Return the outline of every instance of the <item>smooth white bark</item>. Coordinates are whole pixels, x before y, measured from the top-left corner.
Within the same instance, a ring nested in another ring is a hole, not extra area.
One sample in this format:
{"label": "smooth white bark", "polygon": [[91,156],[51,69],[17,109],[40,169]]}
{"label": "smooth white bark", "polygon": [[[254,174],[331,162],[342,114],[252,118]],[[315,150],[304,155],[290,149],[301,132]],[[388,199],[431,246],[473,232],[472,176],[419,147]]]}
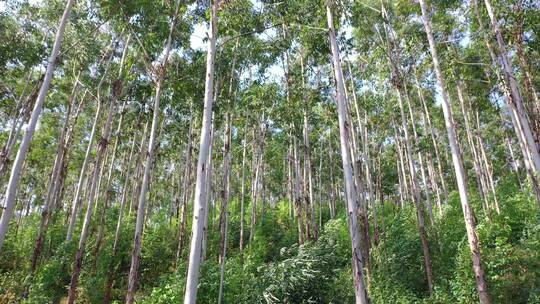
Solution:
{"label": "smooth white bark", "polygon": [[349,231],[351,239],[352,255],[352,263],[356,303],[364,304],[368,304],[369,300],[366,289],[364,280],[362,259],[361,242],[360,238],[359,225],[356,212],[357,194],[354,185],[352,170],[352,161],[349,149],[349,131],[348,129],[352,127],[350,123],[347,119],[347,103],[345,97],[345,87],[344,83],[338,44],[337,43],[334,25],[334,20],[332,10],[332,0],[327,0],[326,7],[328,30],[332,56],[332,61],[334,69],[336,84],[336,98],[338,109],[338,116],[340,135],[340,141],[342,161],[345,186],[345,192],[348,217]]}
{"label": "smooth white bark", "polygon": [[214,75],[215,67],[214,63],[216,54],[217,26],[217,13],[219,1],[215,0],[212,6],[207,56],[204,104],[200,144],[195,191],[193,221],[188,272],[186,280],[186,289],[184,299],[184,304],[195,304],[196,300],[200,266],[201,260],[201,251],[205,218],[207,215],[205,211],[205,207],[206,195],[205,190],[208,166],[208,156],[210,152],[210,135],[212,119],[212,111],[214,84]]}
{"label": "smooth white bark", "polygon": [[22,168],[24,162],[39,118],[42,111],[42,107],[52,80],[56,64],[57,57],[59,53],[70,14],[75,0],[68,0],[58,27],[53,47],[47,66],[43,83],[41,87],[25,134],[23,138],[13,165],[5,195],[5,209],[0,220],[0,253],[7,232],[10,219],[12,215],[15,204],[15,199]]}

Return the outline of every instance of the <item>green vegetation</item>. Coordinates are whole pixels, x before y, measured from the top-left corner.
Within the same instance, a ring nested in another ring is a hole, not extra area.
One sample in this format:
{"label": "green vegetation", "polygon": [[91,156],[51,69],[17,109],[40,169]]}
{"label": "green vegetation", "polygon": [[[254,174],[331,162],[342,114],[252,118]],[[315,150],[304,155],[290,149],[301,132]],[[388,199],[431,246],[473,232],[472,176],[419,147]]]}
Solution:
{"label": "green vegetation", "polygon": [[540,38],[540,6],[533,1],[489,0],[452,1],[420,0],[170,0],[164,1],[67,0],[15,0],[0,3],[0,281],[0,304],[113,303],[168,304],[305,303],[410,304],[490,303],[540,304]]}

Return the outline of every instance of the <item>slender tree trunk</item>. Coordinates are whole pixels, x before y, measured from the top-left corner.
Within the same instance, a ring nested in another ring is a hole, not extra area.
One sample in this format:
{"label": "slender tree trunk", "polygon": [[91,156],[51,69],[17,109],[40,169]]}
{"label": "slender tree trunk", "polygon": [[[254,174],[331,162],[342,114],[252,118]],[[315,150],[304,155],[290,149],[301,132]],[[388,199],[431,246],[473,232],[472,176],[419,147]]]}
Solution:
{"label": "slender tree trunk", "polygon": [[[425,217],[424,208],[421,202],[421,196],[417,182],[416,171],[413,158],[412,145],[409,133],[407,119],[404,108],[404,99],[407,95],[406,89],[400,72],[398,68],[399,61],[399,51],[396,47],[391,25],[388,22],[385,26],[388,62],[391,69],[391,81],[395,89],[399,105],[402,127],[404,135],[406,155],[408,160],[413,198],[417,211],[417,216],[419,235],[421,240],[424,260],[424,270],[426,275],[427,283],[430,294],[433,294],[433,275],[431,263],[431,255],[429,249],[429,244],[427,238],[427,234],[425,230]],[[383,5],[382,10],[383,16],[386,20],[386,13]],[[431,219],[433,222],[433,215]]]}
{"label": "slender tree trunk", "polygon": [[[418,149],[417,154],[418,159],[420,167],[420,172],[422,183],[424,187],[425,200],[425,204],[427,208],[431,226],[435,224],[435,222],[432,207],[430,194],[426,176],[425,171],[424,160],[423,155],[420,149],[420,145],[418,133],[416,127],[416,120],[413,112],[411,103],[411,99],[408,92],[406,84],[404,87],[407,98],[407,104],[408,112],[412,127],[414,143]],[[421,191],[421,189],[418,190]]]}
{"label": "slender tree trunk", "polygon": [[206,215],[205,210],[205,205],[206,197],[205,188],[208,166],[208,157],[211,148],[210,143],[210,132],[212,120],[212,110],[214,83],[214,65],[216,49],[217,31],[217,13],[219,1],[215,0],[212,4],[207,59],[205,87],[204,107],[199,154],[197,169],[197,178],[195,192],[193,223],[189,262],[188,272],[186,280],[186,288],[184,300],[184,304],[195,304],[196,300],[199,271],[201,260],[201,252],[204,224]]}
{"label": "slender tree trunk", "polygon": [[107,275],[107,279],[105,287],[104,298],[104,303],[109,304],[111,300],[111,291],[114,281],[114,277],[116,266],[116,260],[118,253],[120,242],[123,220],[125,208],[125,204],[126,204],[131,174],[132,164],[134,157],[134,153],[137,140],[136,134],[134,134],[132,140],[128,159],[127,164],[125,167],[126,172],[125,174],[121,198],[119,206],[118,217],[116,225],[115,233],[112,251],[111,263],[109,267]]}
{"label": "slender tree trunk", "polygon": [[111,154],[112,159],[110,161],[106,184],[105,189],[105,193],[100,214],[98,235],[96,239],[96,244],[94,250],[94,261],[97,261],[97,256],[100,250],[102,241],[104,236],[105,228],[105,215],[106,211],[109,206],[109,202],[111,194],[114,190],[111,187],[111,183],[115,167],[115,163],[118,146],[120,139],[120,133],[122,129],[123,118],[125,107],[125,102],[122,108],[122,113],[119,119],[118,126],[115,133],[115,142]]}
{"label": "slender tree trunk", "polygon": [[170,25],[168,37],[165,46],[164,51],[163,62],[160,62],[158,67],[156,89],[154,98],[153,115],[146,159],[144,166],[144,172],[141,189],[139,197],[133,247],[130,270],[128,278],[128,288],[126,296],[126,304],[132,304],[134,301],[134,294],[137,287],[137,279],[142,243],[142,236],[144,225],[146,208],[145,210],[146,198],[150,181],[151,169],[153,166],[157,130],[159,122],[160,100],[162,89],[163,81],[165,77],[169,56],[172,46],[172,40],[178,17],[181,0],[177,0],[173,17]]}
{"label": "slender tree trunk", "polygon": [[46,97],[53,75],[56,65],[57,57],[60,50],[66,26],[75,0],[68,0],[58,27],[52,51],[49,57],[44,79],[38,95],[24,136],[22,140],[13,165],[5,195],[4,203],[5,209],[0,219],[0,253],[8,228],[9,222],[15,206],[15,198],[21,174],[21,169],[24,162],[39,118],[42,110],[43,103]]}
{"label": "slender tree trunk", "polygon": [[31,263],[30,274],[33,275],[36,269],[38,260],[40,256],[44,238],[46,234],[51,216],[51,209],[53,205],[53,195],[58,182],[60,171],[63,166],[63,161],[64,151],[70,125],[71,112],[75,102],[78,86],[78,78],[77,76],[67,106],[66,115],[63,128],[59,136],[57,149],[54,163],[50,178],[43,208],[41,216],[41,220],[38,235],[35,241],[33,255],[31,259]]}
{"label": "slender tree trunk", "polygon": [[480,157],[484,164],[485,168],[485,172],[487,179],[488,184],[489,182],[489,188],[493,197],[494,204],[496,213],[500,215],[499,203],[497,197],[496,190],[493,178],[493,172],[491,163],[488,159],[486,154],[482,137],[481,132],[481,127],[480,122],[479,113],[476,108],[474,112],[477,128],[477,132],[476,132],[479,150],[480,150]]}
{"label": "slender tree trunk", "polygon": [[90,134],[86,151],[85,158],[82,165],[79,175],[76,191],[73,199],[72,206],[71,214],[68,227],[66,239],[69,243],[72,241],[81,201],[81,197],[86,176],[87,172],[88,165],[90,161],[94,138],[100,118],[102,109],[102,102],[98,102],[96,112],[94,118],[93,125]]}
{"label": "slender tree trunk", "polygon": [[242,254],[244,247],[244,233],[245,211],[245,199],[246,177],[246,169],[247,135],[247,121],[244,127],[244,134],[242,159],[241,188],[241,195],[240,218],[239,249]]}
{"label": "slender tree trunk", "polygon": [[356,210],[357,195],[353,180],[351,158],[349,148],[349,128],[351,128],[351,123],[347,119],[347,103],[345,97],[345,88],[338,46],[334,26],[334,21],[332,11],[332,0],[327,0],[326,5],[328,29],[332,55],[332,59],[336,82],[336,98],[338,109],[338,115],[340,134],[340,140],[344,177],[349,229],[351,239],[352,255],[352,264],[355,292],[356,303],[363,304],[369,303],[369,298],[365,286],[363,273],[362,256],[360,241],[359,224],[357,219]]}
{"label": "slender tree trunk", "polygon": [[68,296],[68,303],[73,304],[75,300],[79,276],[81,271],[84,252],[89,233],[91,221],[92,211],[98,200],[97,187],[103,161],[107,148],[109,140],[112,121],[115,113],[116,101],[114,89],[111,88],[111,97],[109,101],[109,109],[108,116],[102,131],[101,137],[98,143],[98,148],[94,168],[94,172],[90,188],[87,199],[87,208],[84,220],[78,247],[73,268]]}
{"label": "slender tree trunk", "polygon": [[308,102],[307,89],[305,78],[305,72],[303,59],[303,55],[300,56],[301,70],[301,77],[303,92],[304,107],[303,112],[303,132],[304,172],[303,176],[304,188],[304,198],[306,205],[306,211],[308,211],[310,223],[308,225],[310,233],[307,235],[316,241],[318,237],[316,217],[316,213],[314,205],[312,172],[311,157],[311,152],[309,136]]}
{"label": "slender tree trunk", "polygon": [[468,142],[472,155],[475,172],[477,179],[477,183],[479,192],[481,196],[483,208],[489,221],[491,221],[491,212],[488,199],[487,188],[485,182],[485,173],[481,164],[481,159],[476,148],[476,145],[473,140],[471,128],[469,122],[469,118],[468,113],[465,108],[465,103],[463,95],[463,90],[462,86],[461,81],[457,80],[456,85],[457,93],[460,106],[464,121],[465,128]]}
{"label": "slender tree trunk", "polygon": [[179,229],[179,235],[178,246],[176,254],[176,270],[180,262],[180,258],[185,244],[185,235],[187,219],[188,211],[188,206],[190,195],[189,196],[190,191],[192,167],[191,162],[192,164],[193,140],[193,119],[190,119],[190,122],[188,134],[188,141],[186,151],[186,158],[184,166],[184,172],[182,185],[181,210]]}
{"label": "slender tree trunk", "polygon": [[333,220],[336,216],[336,194],[334,190],[335,181],[334,178],[334,171],[333,150],[331,142],[329,139],[328,144],[329,163],[330,171],[330,202],[329,200],[330,216]]}
{"label": "slender tree trunk", "polygon": [[[11,162],[11,157],[24,124],[27,121],[33,106],[34,105],[40,91],[40,89],[43,83],[43,77],[38,80],[33,89],[26,99],[24,103],[22,103],[24,96],[24,90],[20,97],[16,106],[16,110],[14,116],[8,139],[0,152],[0,182],[3,182],[5,174]],[[28,86],[29,78],[25,87]]]}
{"label": "slender tree trunk", "polygon": [[[481,32],[484,32],[484,42],[489,53],[497,78],[502,86],[502,90],[508,105],[512,122],[521,151],[522,151],[523,159],[526,169],[527,174],[531,182],[536,195],[538,205],[540,206],[540,186],[538,182],[537,174],[535,169],[530,151],[522,127],[519,122],[519,118],[517,113],[516,102],[512,100],[515,98],[511,95],[508,80],[503,77],[498,67],[500,61],[495,54],[495,52],[488,35],[484,30],[484,25],[479,12],[477,0],[474,0],[473,4],[477,21]],[[500,42],[504,43],[501,36]],[[495,17],[493,14],[492,18],[492,22]],[[499,37],[496,38],[499,42]]]}
{"label": "slender tree trunk", "polygon": [[400,187],[400,194],[401,192],[403,197],[401,206],[402,208],[406,205],[403,204],[408,200],[410,191],[409,190],[409,183],[407,179],[407,175],[406,171],[405,166],[404,154],[402,150],[402,146],[400,136],[398,136],[398,132],[395,121],[393,123],[394,132],[394,136],[396,140],[396,144],[398,157],[398,174],[400,171],[401,180],[402,184]]}
{"label": "slender tree trunk", "polygon": [[536,145],[540,148],[540,100],[533,84],[533,78],[530,70],[530,66],[526,57],[525,47],[523,39],[523,29],[524,21],[522,16],[521,6],[518,13],[519,18],[515,23],[514,38],[514,44],[516,48],[516,52],[524,86],[525,86],[525,92],[528,102],[525,104],[528,112],[532,131]]}
{"label": "slender tree trunk", "polygon": [[[227,248],[228,224],[228,214],[229,212],[228,207],[230,192],[230,180],[231,154],[231,140],[232,118],[230,112],[233,109],[229,109],[226,115],[224,138],[224,149],[223,157],[224,161],[223,166],[222,203],[221,207],[220,222],[221,243],[220,250],[220,279],[218,303],[221,304],[223,300],[224,279]],[[232,105],[228,106],[232,108]],[[231,81],[232,83],[232,76]]]}
{"label": "slender tree trunk", "polygon": [[525,145],[531,158],[534,169],[535,175],[537,179],[540,174],[540,155],[539,148],[535,142],[526,113],[521,94],[510,62],[508,57],[505,43],[496,16],[489,0],[484,0],[485,5],[489,16],[490,17],[492,29],[495,35],[499,51],[499,62],[501,66],[504,79],[508,86],[511,98],[508,101],[510,107],[515,114],[517,123],[524,140]]}
{"label": "slender tree trunk", "polygon": [[297,222],[298,232],[298,240],[299,244],[303,244],[307,237],[307,232],[304,231],[303,216],[302,200],[301,189],[301,184],[300,177],[301,175],[299,155],[296,139],[297,138],[293,137],[293,165],[294,171],[295,205]]}
{"label": "slender tree trunk", "polygon": [[442,209],[441,196],[439,188],[435,174],[435,171],[433,163],[431,154],[430,153],[426,153],[427,157],[427,165],[428,173],[430,180],[432,191],[434,190],[436,194],[436,202],[439,215],[439,218],[442,218]]}
{"label": "slender tree trunk", "polygon": [[429,43],[431,55],[436,75],[441,91],[443,99],[442,105],[445,122],[452,154],[452,158],[454,166],[465,222],[469,244],[472,255],[472,261],[476,282],[476,286],[481,304],[487,304],[491,302],[487,288],[487,284],[481,260],[480,249],[473,212],[468,199],[468,191],[466,181],[466,173],[464,169],[460,151],[458,150],[456,133],[453,121],[449,97],[447,94],[443,76],[440,66],[433,34],[428,16],[425,0],[419,0],[422,13],[422,18]]}
{"label": "slender tree trunk", "polygon": [[[208,237],[209,231],[208,227],[209,225],[209,218],[215,219],[213,212],[217,208],[214,208],[215,203],[214,198],[215,196],[213,192],[213,171],[214,171],[212,154],[213,154],[214,136],[214,114],[212,113],[211,127],[210,132],[210,147],[207,164],[208,164],[206,174],[207,175],[204,193],[205,193],[205,210],[204,208],[205,215],[203,216],[204,220],[203,232],[203,236],[201,248],[201,261],[205,261],[207,258]],[[217,100],[215,95],[213,100]]]}
{"label": "slender tree trunk", "polygon": [[437,163],[437,171],[443,192],[445,200],[446,202],[448,199],[448,192],[445,180],[443,174],[444,175],[442,158],[441,158],[434,130],[435,130],[432,124],[429,111],[427,107],[426,101],[425,101],[421,86],[417,76],[416,69],[414,74],[417,91],[420,101],[421,99],[423,110],[423,120],[426,122],[433,145],[434,150]]}

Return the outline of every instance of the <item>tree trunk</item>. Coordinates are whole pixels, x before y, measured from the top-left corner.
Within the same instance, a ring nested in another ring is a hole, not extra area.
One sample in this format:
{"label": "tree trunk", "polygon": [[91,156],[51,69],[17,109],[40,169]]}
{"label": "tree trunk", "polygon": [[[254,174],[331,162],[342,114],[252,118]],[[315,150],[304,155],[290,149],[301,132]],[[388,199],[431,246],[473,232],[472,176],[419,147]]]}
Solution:
{"label": "tree trunk", "polygon": [[124,214],[128,191],[131,174],[132,163],[134,158],[134,153],[137,140],[136,134],[134,134],[132,140],[128,159],[127,164],[124,168],[126,173],[125,174],[121,198],[119,206],[118,217],[116,225],[115,234],[112,251],[112,255],[111,260],[108,271],[104,294],[104,304],[109,304],[111,300],[111,291],[114,281],[114,276],[116,268],[116,260],[118,253]]}
{"label": "tree trunk", "polygon": [[212,109],[214,84],[214,65],[216,49],[217,31],[217,13],[219,1],[215,0],[212,4],[207,59],[205,86],[204,108],[202,124],[198,164],[197,165],[197,178],[195,191],[193,223],[188,272],[186,280],[186,288],[184,300],[184,304],[195,304],[196,300],[199,271],[201,260],[201,252],[204,224],[206,215],[205,210],[205,205],[206,197],[205,188],[208,166],[208,156],[210,153],[210,132],[212,121]]}
{"label": "tree trunk", "polygon": [[505,81],[508,86],[511,98],[508,101],[510,107],[514,113],[519,130],[522,135],[524,142],[530,156],[534,169],[535,175],[537,179],[540,174],[540,156],[539,147],[536,145],[525,110],[522,97],[510,62],[508,57],[505,43],[498,24],[498,21],[489,0],[484,0],[487,11],[491,21],[492,29],[495,35],[499,51],[499,61]]}
{"label": "tree trunk", "polygon": [[[22,103],[24,96],[24,90],[23,92],[18,100],[14,117],[8,138],[4,146],[0,152],[0,182],[3,182],[3,179],[11,161],[11,157],[24,124],[30,115],[30,112],[40,91],[40,89],[43,83],[43,77],[38,80],[33,89],[26,99],[24,103]],[[28,85],[29,80],[27,80]]]}
{"label": "tree trunk", "polygon": [[308,224],[309,230],[308,236],[317,241],[318,236],[316,217],[316,213],[314,205],[313,192],[312,167],[311,162],[311,152],[309,136],[308,102],[307,89],[305,78],[305,72],[303,59],[303,55],[300,56],[301,70],[301,76],[303,95],[304,106],[303,113],[303,134],[304,170],[303,175],[304,189],[304,198],[306,207],[306,211],[308,211],[310,223]]}
{"label": "tree trunk", "polygon": [[[540,206],[540,192],[537,174],[533,162],[522,127],[519,122],[517,111],[513,97],[510,93],[509,82],[501,74],[501,72],[498,68],[499,61],[496,55],[488,35],[484,30],[484,25],[479,12],[477,0],[474,0],[473,4],[477,21],[481,32],[484,32],[483,39],[484,37],[484,42],[489,53],[497,78],[502,86],[502,90],[509,108],[511,118],[521,151],[522,151],[523,159],[526,169],[527,174],[535,192],[538,205]],[[504,44],[501,36],[501,42]]]}
{"label": "tree trunk", "polygon": [[64,151],[70,125],[71,112],[74,105],[78,88],[78,78],[77,76],[67,106],[66,115],[63,128],[59,136],[57,149],[54,163],[50,178],[42,212],[40,226],[38,235],[35,241],[33,255],[31,259],[31,263],[30,274],[33,275],[36,269],[38,260],[41,253],[44,238],[47,232],[47,231],[51,216],[51,209],[53,205],[53,195],[57,186],[60,171],[63,166],[63,161]]}
{"label": "tree trunk", "polygon": [[347,119],[347,103],[345,97],[345,88],[338,46],[334,26],[334,21],[332,11],[332,1],[328,0],[326,3],[328,30],[332,55],[332,59],[336,82],[336,98],[338,109],[338,115],[340,135],[340,141],[344,176],[348,218],[349,230],[351,239],[352,255],[352,264],[355,292],[356,303],[365,304],[369,303],[369,298],[365,286],[363,273],[362,256],[360,241],[359,224],[357,219],[356,210],[357,195],[353,180],[351,158],[349,148],[349,128],[351,128],[351,123]]}
{"label": "tree trunk", "polygon": [[88,165],[90,161],[93,144],[93,142],[100,118],[102,109],[102,102],[98,102],[96,112],[94,118],[93,125],[90,134],[87,147],[85,157],[82,166],[80,170],[79,177],[75,194],[73,199],[72,206],[71,214],[68,227],[66,239],[67,242],[71,242],[73,237],[73,233],[75,229],[77,218],[78,213],[81,201],[81,197],[84,186]]}
{"label": "tree trunk", "polygon": [[423,113],[423,120],[426,122],[433,145],[434,150],[437,163],[437,171],[443,192],[445,200],[446,202],[448,199],[448,192],[445,180],[443,174],[444,175],[442,158],[441,158],[434,130],[435,130],[432,124],[429,111],[427,107],[426,101],[425,101],[421,86],[415,69],[414,75],[418,96],[422,103]]}
{"label": "tree trunk", "polygon": [[526,96],[528,100],[526,104],[526,108],[528,112],[532,131],[536,145],[540,148],[540,100],[533,84],[533,78],[530,71],[530,66],[526,57],[525,47],[523,39],[523,29],[524,21],[521,13],[521,7],[519,7],[518,18],[519,18],[515,23],[514,38],[515,36],[514,43],[516,48],[516,52],[525,90]]}
{"label": "tree trunk", "polygon": [[487,188],[485,182],[485,173],[481,164],[481,159],[476,148],[476,145],[473,140],[471,128],[469,122],[469,118],[468,113],[465,108],[465,103],[463,95],[463,90],[462,86],[461,81],[457,80],[456,85],[457,93],[461,111],[463,116],[466,133],[468,142],[472,155],[475,172],[477,178],[477,182],[479,193],[481,196],[482,203],[484,211],[488,220],[491,221],[491,212],[488,199]]}
{"label": "tree trunk", "polygon": [[90,188],[87,198],[87,208],[84,220],[78,247],[73,268],[68,296],[68,303],[73,304],[75,300],[78,281],[82,266],[83,257],[87,240],[88,238],[91,221],[92,211],[98,200],[97,187],[103,161],[107,148],[109,140],[112,121],[115,113],[116,101],[116,95],[113,88],[111,88],[111,97],[109,101],[109,109],[108,116],[102,131],[101,137],[98,143],[98,147],[94,167],[94,171]]}
{"label": "tree trunk", "polygon": [[[221,304],[223,300],[224,279],[227,248],[228,224],[228,214],[229,212],[228,207],[230,192],[230,180],[231,154],[231,140],[232,118],[230,112],[233,109],[229,109],[226,115],[225,129],[224,133],[223,172],[222,197],[220,220],[220,232],[221,236],[219,260],[220,264],[220,279],[218,303]],[[231,104],[228,106],[232,108]],[[231,81],[232,83],[232,76]]]}
{"label": "tree trunk", "polygon": [[245,199],[246,177],[246,169],[247,135],[247,120],[244,129],[244,134],[242,159],[241,188],[240,222],[239,245],[239,249],[242,254],[244,247],[244,233],[245,211]]}
{"label": "tree trunk", "polygon": [[60,50],[66,26],[75,0],[68,0],[58,27],[52,51],[49,57],[44,79],[38,95],[24,136],[22,140],[13,165],[5,194],[4,204],[5,208],[0,219],[0,253],[8,228],[9,222],[15,206],[15,198],[21,174],[21,169],[24,162],[39,118],[42,110],[44,100],[45,100],[53,75],[56,65],[57,57]]}
{"label": "tree trunk", "polygon": [[293,165],[294,171],[295,205],[297,222],[298,234],[298,243],[303,244],[307,237],[307,232],[305,232],[303,220],[304,220],[302,204],[303,199],[301,193],[301,175],[299,155],[296,139],[293,135]]}
{"label": "tree trunk", "polygon": [[182,184],[181,211],[179,229],[179,235],[178,246],[176,254],[176,270],[180,262],[180,258],[185,244],[185,235],[187,219],[188,211],[188,206],[190,195],[190,191],[192,167],[191,162],[192,164],[193,140],[193,119],[190,119],[190,122],[188,134],[188,141],[186,151],[186,157],[184,167],[184,172]]}
{"label": "tree trunk", "polygon": [[422,13],[422,19],[429,43],[431,55],[436,75],[441,91],[443,100],[442,105],[445,122],[452,154],[452,156],[462,208],[463,210],[469,245],[472,255],[472,261],[476,282],[476,286],[481,304],[486,304],[491,303],[487,288],[487,285],[481,260],[480,249],[473,212],[468,199],[468,191],[466,181],[466,173],[464,169],[460,151],[457,144],[456,132],[453,120],[449,98],[447,94],[443,75],[440,66],[433,34],[427,12],[426,4],[425,0],[419,0]]}

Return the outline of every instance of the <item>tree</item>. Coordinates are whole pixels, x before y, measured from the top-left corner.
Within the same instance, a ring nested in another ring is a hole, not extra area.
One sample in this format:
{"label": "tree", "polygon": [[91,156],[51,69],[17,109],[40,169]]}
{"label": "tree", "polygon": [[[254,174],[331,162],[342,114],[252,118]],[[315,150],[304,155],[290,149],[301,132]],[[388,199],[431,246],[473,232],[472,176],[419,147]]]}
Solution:
{"label": "tree", "polygon": [[31,115],[29,123],[13,164],[4,200],[5,209],[0,220],[0,250],[1,250],[8,228],[9,223],[14,207],[16,194],[23,164],[27,155],[30,143],[36,128],[37,123],[41,113],[44,101],[46,97],[53,75],[62,43],[65,29],[67,25],[71,10],[76,0],[68,0],[65,7],[64,12],[60,20],[53,47],[48,62],[44,78]]}
{"label": "tree", "polygon": [[468,191],[468,186],[466,182],[466,175],[463,164],[461,153],[458,146],[454,121],[448,94],[446,93],[445,80],[440,67],[436,46],[427,11],[426,0],[420,0],[422,15],[422,19],[429,43],[429,47],[437,80],[441,91],[443,101],[442,105],[447,133],[452,153],[452,158],[463,212],[469,245],[471,251],[472,257],[473,270],[475,274],[476,286],[479,297],[480,303],[490,303],[491,301],[488,293],[487,284],[481,259],[479,242],[476,230],[476,225],[472,209],[469,202]]}
{"label": "tree", "polygon": [[329,37],[331,48],[336,84],[336,100],[338,107],[338,115],[340,135],[340,143],[346,196],[347,210],[352,249],[352,262],[353,276],[355,284],[355,291],[356,303],[366,304],[370,302],[366,290],[363,273],[362,254],[360,247],[360,235],[358,229],[358,222],[356,213],[357,195],[354,185],[351,167],[351,158],[349,152],[349,129],[351,125],[347,118],[348,117],[345,96],[345,88],[344,84],[338,45],[336,40],[331,1],[327,1],[326,5],[328,28]]}

